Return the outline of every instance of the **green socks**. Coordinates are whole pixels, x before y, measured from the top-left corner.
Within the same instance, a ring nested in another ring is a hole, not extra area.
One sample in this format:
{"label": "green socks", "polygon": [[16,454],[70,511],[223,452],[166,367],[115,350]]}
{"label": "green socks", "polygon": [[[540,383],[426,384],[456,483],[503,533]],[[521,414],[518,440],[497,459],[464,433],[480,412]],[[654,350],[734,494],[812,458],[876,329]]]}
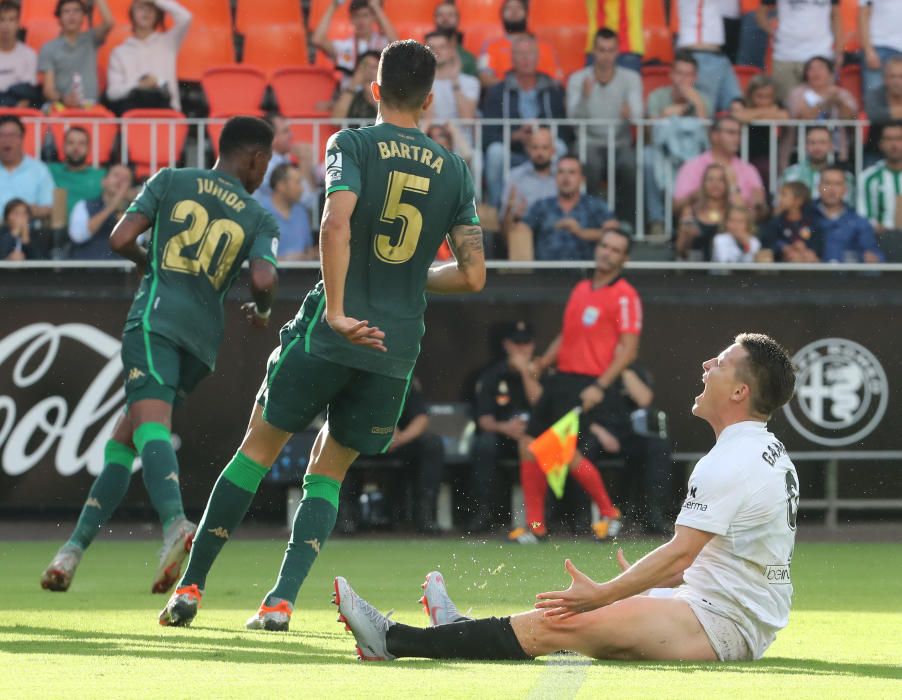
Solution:
{"label": "green socks", "polygon": [[341,482],[325,476],[313,474],[306,474],[303,481],[304,495],[295,517],[292,532],[275,587],[269,593],[264,600],[266,605],[270,605],[273,598],[287,600],[294,605],[301,586],[321,549],[334,527],[337,516]]}
{"label": "green socks", "polygon": [[87,499],[68,543],[83,550],[87,549],[103,525],[111,516],[126,495],[131,478],[132,464],[136,456],[135,451],[125,445],[110,439],[105,446],[104,468],[93,483]]}
{"label": "green socks", "polygon": [[134,441],[142,460],[143,480],[152,504],[160,519],[164,529],[177,519],[184,518],[184,513],[179,482],[179,468],[174,448],[172,446],[170,429],[159,423],[149,422],[141,425],[134,432]]}
{"label": "green socks", "polygon": [[205,587],[207,574],[225,543],[243,519],[268,469],[238,451],[231,461],[225,468],[216,482],[194,539],[187,568],[179,586],[196,584],[202,591]]}

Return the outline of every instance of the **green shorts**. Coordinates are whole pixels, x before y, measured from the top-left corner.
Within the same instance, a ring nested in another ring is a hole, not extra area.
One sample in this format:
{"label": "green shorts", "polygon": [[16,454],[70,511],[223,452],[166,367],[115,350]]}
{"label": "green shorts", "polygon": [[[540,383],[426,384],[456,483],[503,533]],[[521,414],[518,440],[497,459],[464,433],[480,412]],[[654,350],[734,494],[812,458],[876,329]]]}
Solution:
{"label": "green shorts", "polygon": [[154,333],[145,333],[141,327],[125,330],[122,339],[121,350],[127,406],[144,399],[155,399],[174,404],[180,401],[197,386],[199,382],[211,373],[211,369],[199,359],[167,338]]}
{"label": "green shorts", "polygon": [[331,362],[305,351],[303,337],[284,337],[282,344],[274,350],[268,361],[266,377],[256,399],[263,408],[263,416],[266,422],[283,431],[293,433],[302,432],[325,409],[330,432],[338,443],[366,455],[378,454],[387,450],[407,395],[410,379],[400,379],[373,373]]}

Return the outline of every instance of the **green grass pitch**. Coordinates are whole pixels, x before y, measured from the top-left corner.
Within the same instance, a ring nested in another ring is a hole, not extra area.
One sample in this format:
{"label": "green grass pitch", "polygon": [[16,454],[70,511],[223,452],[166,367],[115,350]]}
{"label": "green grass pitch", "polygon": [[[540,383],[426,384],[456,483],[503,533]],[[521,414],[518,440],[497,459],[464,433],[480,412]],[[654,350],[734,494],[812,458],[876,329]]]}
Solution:
{"label": "green grass pitch", "polygon": [[[355,660],[352,639],[335,620],[337,614],[329,603],[332,576],[345,575],[359,592],[383,610],[394,607],[396,620],[424,626],[426,618],[417,602],[423,575],[436,567],[444,572],[450,592],[463,611],[472,606],[474,615],[504,614],[529,608],[534,593],[563,585],[562,561],[567,555],[594,577],[608,577],[616,571],[613,547],[582,541],[521,548],[496,541],[334,540],[325,548],[301,594],[290,634],[247,632],[242,626],[274,579],[285,542],[237,540],[227,547],[210,577],[201,613],[190,629],[161,628],[155,618],[165,599],[148,593],[156,559],[156,542],[99,541],[86,557],[69,593],[53,594],[39,590],[38,577],[59,543],[55,542],[0,542],[0,698],[331,698],[639,698],[902,698],[902,561],[899,544],[798,544],[793,565],[796,594],[790,623],[761,662],[723,665],[594,662],[577,664],[554,656],[528,663],[443,663],[420,660],[368,665]],[[626,542],[627,556],[641,555],[654,545],[650,542]]]}

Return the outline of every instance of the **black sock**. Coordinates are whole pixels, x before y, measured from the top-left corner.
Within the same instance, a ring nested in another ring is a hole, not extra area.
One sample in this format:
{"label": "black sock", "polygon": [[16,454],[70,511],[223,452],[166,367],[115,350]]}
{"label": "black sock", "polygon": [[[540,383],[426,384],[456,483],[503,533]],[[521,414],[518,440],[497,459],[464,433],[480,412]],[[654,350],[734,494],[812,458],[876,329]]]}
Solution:
{"label": "black sock", "polygon": [[513,630],[510,617],[497,618],[493,617],[475,620],[465,620],[429,628],[418,628],[400,624],[391,625],[386,636],[387,651],[397,657],[416,657],[438,659],[499,660],[528,660],[532,658],[524,652]]}

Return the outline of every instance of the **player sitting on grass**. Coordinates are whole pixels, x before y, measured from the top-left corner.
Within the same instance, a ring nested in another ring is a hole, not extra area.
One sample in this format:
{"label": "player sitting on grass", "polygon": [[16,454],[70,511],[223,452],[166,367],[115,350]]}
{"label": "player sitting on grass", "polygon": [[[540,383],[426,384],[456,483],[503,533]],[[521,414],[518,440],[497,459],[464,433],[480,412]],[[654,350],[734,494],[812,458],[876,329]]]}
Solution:
{"label": "player sitting on grass", "polygon": [[427,578],[425,601],[437,626],[422,629],[392,622],[357,595],[343,577],[336,578],[334,598],[341,617],[357,639],[358,655],[365,660],[389,660],[401,657],[520,660],[569,649],[598,659],[645,660],[730,661],[759,659],[788,621],[792,592],[789,563],[793,552],[799,493],[796,471],[783,445],[767,429],[766,420],[792,396],[796,376],[788,355],[773,339],[759,334],[741,334],[733,345],[703,364],[703,392],[694,400],[693,414],[707,421],[715,432],[716,444],[695,468],[689,480],[688,496],[676,521],[676,536],[631,566],[622,561],[623,573],[608,582],[595,583],[567,560],[564,567],[573,580],[568,590],[539,594],[535,610],[510,617],[472,620],[460,616],[435,574]]}
{"label": "player sitting on grass", "polygon": [[[220,137],[220,158],[212,169],[164,169],[151,178],[110,235],[111,248],[146,271],[127,318],[121,345],[127,407],[105,448],[105,467],[93,484],[74,531],[41,576],[41,587],[55,591],[67,591],[84,552],[126,495],[135,458],[141,456],[145,486],[164,528],[164,543],[152,587],[153,593],[167,593],[177,579],[196,528],[184,515],[179,482],[179,467],[170,434],[172,407],[213,370],[223,331],[223,300],[239,274],[243,261],[250,260],[253,303],[244,305],[252,327],[266,327],[277,279],[276,264],[279,230],[276,221],[250,195],[261,183],[271,156],[273,133],[267,122],[251,117],[235,117],[227,122]],[[152,227],[147,250],[137,244],[138,237]]]}
{"label": "player sitting on grass", "polygon": [[[425,293],[479,292],[486,281],[482,233],[475,209],[472,179],[463,160],[426,137],[416,126],[431,103],[436,58],[428,48],[411,40],[391,43],[381,54],[377,82],[370,85],[380,110],[376,126],[340,131],[327,146],[326,201],[321,226],[322,280],[307,296],[297,316],[282,329],[280,346],[273,352],[244,440],[214,486],[182,580],[159,617],[163,625],[189,625],[196,615],[208,573],[218,553],[241,522],[262,479],[293,433],[304,430],[324,409],[329,417],[315,441],[303,485],[304,493],[276,584],[246,625],[252,629],[287,630],[299,589],[335,525],[342,479],[359,453],[376,454],[387,450],[403,407],[424,331]],[[457,262],[431,266],[446,234]]]}

